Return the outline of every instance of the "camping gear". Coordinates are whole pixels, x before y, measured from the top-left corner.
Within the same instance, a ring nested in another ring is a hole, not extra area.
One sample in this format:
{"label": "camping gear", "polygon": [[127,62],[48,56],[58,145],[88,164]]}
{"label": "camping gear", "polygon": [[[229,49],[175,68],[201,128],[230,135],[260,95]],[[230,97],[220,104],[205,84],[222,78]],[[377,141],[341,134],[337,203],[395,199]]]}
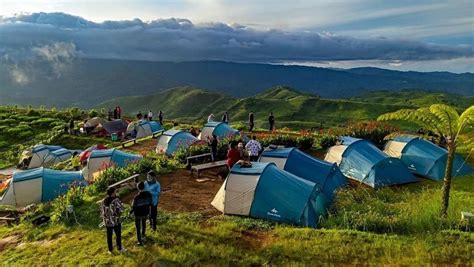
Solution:
{"label": "camping gear", "polygon": [[290,173],[280,169],[273,163],[266,163],[254,162],[251,167],[242,167],[237,164],[231,169],[227,178],[216,195],[211,204],[217,209],[225,214],[239,215],[302,226],[317,227],[320,217],[324,215],[330,202],[314,183],[300,178]]}
{"label": "camping gear", "polygon": [[156,152],[160,154],[164,153],[169,156],[173,155],[178,149],[182,148],[186,148],[195,143],[199,141],[199,140],[188,132],[177,130],[168,130],[161,135],[158,141],[157,147],[156,148]]}
{"label": "camping gear", "polygon": [[351,137],[341,137],[342,144],[331,147],[326,154],[325,161],[337,163],[342,173],[347,177],[361,182],[374,188],[378,188],[386,186],[409,183],[419,181],[411,173],[402,161],[396,158],[390,157],[368,141]]}
{"label": "camping gear", "polygon": [[286,171],[299,177],[317,184],[328,199],[333,199],[337,189],[348,184],[347,179],[342,173],[336,164],[323,161],[315,158],[307,154],[296,148],[279,148],[275,149],[267,148],[262,153],[259,160],[261,162],[272,162],[276,164],[278,168]]}
{"label": "camping gear", "polygon": [[71,184],[75,183],[84,184],[84,179],[81,172],[75,171],[63,171],[47,169],[43,167],[14,173],[8,188],[5,192],[0,200],[0,205],[7,205],[19,207],[25,207],[32,204],[49,201],[66,192]]}
{"label": "camping gear", "polygon": [[40,144],[35,146],[30,149],[23,152],[20,160],[20,164],[23,169],[31,169],[41,167],[48,167],[60,162],[64,161],[68,159],[72,156],[75,151],[67,150],[60,146],[46,145]]}
{"label": "camping gear", "polygon": [[104,135],[110,135],[114,133],[118,135],[119,136],[123,134],[127,130],[128,124],[125,120],[119,119],[114,120],[112,121],[108,121],[104,119],[97,117],[93,117],[95,118],[90,119],[85,122],[84,127],[87,125],[86,133],[93,134]]}
{"label": "camping gear", "polygon": [[[393,157],[398,158],[408,166],[409,170],[418,175],[426,177],[440,182],[444,178],[448,154],[447,150],[436,145],[431,142],[419,138],[415,136],[397,136],[386,144],[384,152]],[[474,172],[474,169],[468,165],[460,155],[456,154],[453,161],[453,165],[452,176],[458,176],[467,175]]]}
{"label": "camping gear", "polygon": [[149,136],[151,136],[155,133],[160,131],[163,130],[162,126],[157,122],[153,121],[143,120],[139,120],[138,122],[132,123],[128,126],[127,131],[127,135],[132,135],[134,138],[139,139]]}
{"label": "camping gear", "polygon": [[88,159],[86,167],[82,170],[84,174],[85,179],[89,181],[93,179],[95,173],[106,169],[112,166],[120,167],[124,167],[131,163],[137,162],[142,159],[142,156],[134,154],[121,151],[117,149],[105,149],[103,150],[92,150]]}
{"label": "camping gear", "polygon": [[198,138],[201,140],[206,141],[209,139],[207,138],[212,138],[213,133],[216,136],[220,139],[229,138],[239,135],[239,131],[230,127],[228,124],[221,122],[209,122],[204,125],[204,126]]}
{"label": "camping gear", "polygon": [[118,135],[116,133],[112,133],[111,136],[111,141],[117,141],[118,139]]}

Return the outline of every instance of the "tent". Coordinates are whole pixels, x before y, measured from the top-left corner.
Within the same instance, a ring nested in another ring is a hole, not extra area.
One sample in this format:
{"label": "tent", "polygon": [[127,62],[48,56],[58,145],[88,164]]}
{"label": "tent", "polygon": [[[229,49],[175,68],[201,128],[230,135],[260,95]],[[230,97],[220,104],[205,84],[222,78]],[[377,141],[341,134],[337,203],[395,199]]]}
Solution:
{"label": "tent", "polygon": [[19,207],[24,207],[31,204],[49,201],[66,192],[72,183],[84,184],[84,179],[80,171],[63,171],[47,169],[43,167],[14,173],[7,189],[4,193],[0,200],[0,205],[7,205]]}
{"label": "tent", "polygon": [[45,145],[39,144],[23,152],[20,161],[20,165],[24,165],[22,167],[26,169],[31,169],[46,166],[47,161],[51,160],[50,153],[51,153],[57,150],[65,150],[61,146]]}
{"label": "tent", "polygon": [[337,189],[348,184],[346,177],[341,172],[339,168],[335,163],[331,163],[316,159],[296,148],[279,148],[275,149],[268,149],[264,150],[260,158],[259,162],[272,162],[276,164],[278,168],[286,171],[299,177],[317,184],[328,199],[333,199]]}
{"label": "tent", "polygon": [[217,209],[225,214],[239,215],[302,226],[316,227],[320,217],[324,215],[329,204],[329,200],[319,190],[315,183],[300,178],[288,172],[281,170],[273,163],[266,163],[254,162],[250,168],[241,167],[237,164],[231,169],[230,173],[213,200],[211,204]]}
{"label": "tent", "polygon": [[120,167],[124,167],[131,163],[137,162],[142,159],[142,156],[134,154],[124,152],[117,149],[106,149],[102,150],[92,150],[88,159],[86,167],[83,170],[85,179],[89,181],[93,179],[94,173],[104,170],[112,166]]}
{"label": "tent", "polygon": [[228,138],[233,137],[237,135],[239,135],[239,131],[230,127],[228,124],[221,122],[209,122],[204,125],[204,126],[199,137],[200,141],[201,140],[207,141],[214,134],[220,139]]}
{"label": "tent", "polygon": [[164,153],[170,157],[174,152],[180,148],[186,148],[195,143],[199,141],[199,140],[188,132],[177,130],[168,130],[161,135],[158,141],[156,152],[159,153]]}
{"label": "tent", "polygon": [[61,148],[61,149],[56,150],[51,152],[47,155],[45,159],[45,164],[44,162],[43,167],[47,167],[52,166],[59,163],[67,160],[74,156],[76,154],[80,153],[81,151],[68,150],[68,149]]}
{"label": "tent", "polygon": [[87,160],[90,156],[93,150],[101,150],[108,149],[102,144],[98,144],[93,146],[92,146],[83,151],[79,154],[79,159],[81,163],[87,161]]}
{"label": "tent", "polygon": [[390,157],[368,141],[350,137],[342,137],[342,144],[331,147],[328,151],[325,158],[326,161],[336,163],[339,167],[345,176],[356,180],[366,184],[374,188],[378,188],[386,186],[416,182],[417,180],[411,173],[403,162],[396,158]]}
{"label": "tent", "polygon": [[127,130],[127,134],[130,134],[135,136],[133,137],[138,139],[153,135],[153,134],[162,130],[164,129],[162,127],[158,122],[145,120],[140,120],[140,121],[133,123],[129,124]]}
{"label": "tent", "polygon": [[[388,142],[385,147],[384,152],[393,157],[400,158],[408,167],[413,173],[435,180],[439,181],[443,180],[445,172],[448,154],[447,150],[436,145],[426,140],[421,139],[415,136],[398,136]],[[474,172],[473,168],[468,165],[461,156],[456,154],[453,163],[452,175],[457,176],[466,175]]]}
{"label": "tent", "polygon": [[127,131],[128,124],[125,120],[119,119],[114,120],[112,121],[108,121],[104,119],[97,117],[92,118],[86,121],[84,127],[87,125],[86,133],[104,134],[116,134],[120,135],[125,132]]}

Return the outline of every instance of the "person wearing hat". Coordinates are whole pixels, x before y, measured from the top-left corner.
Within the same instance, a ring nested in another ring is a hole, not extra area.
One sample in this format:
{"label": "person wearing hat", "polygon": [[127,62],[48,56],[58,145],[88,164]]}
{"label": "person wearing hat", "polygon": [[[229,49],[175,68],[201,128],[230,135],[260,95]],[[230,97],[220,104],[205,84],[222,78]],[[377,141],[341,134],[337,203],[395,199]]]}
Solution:
{"label": "person wearing hat", "polygon": [[136,232],[139,246],[143,246],[143,241],[145,240],[146,226],[146,220],[150,214],[150,210],[152,205],[152,195],[147,191],[145,191],[145,186],[143,182],[140,182],[136,185],[139,192],[134,198],[131,206],[132,206],[130,214],[134,214],[135,220]]}
{"label": "person wearing hat", "polygon": [[154,232],[155,230],[156,232],[157,220],[157,208],[159,200],[159,196],[161,191],[161,187],[159,182],[156,179],[156,175],[154,171],[149,171],[147,175],[147,180],[145,183],[145,191],[148,191],[152,196],[152,204],[150,214],[150,224]]}

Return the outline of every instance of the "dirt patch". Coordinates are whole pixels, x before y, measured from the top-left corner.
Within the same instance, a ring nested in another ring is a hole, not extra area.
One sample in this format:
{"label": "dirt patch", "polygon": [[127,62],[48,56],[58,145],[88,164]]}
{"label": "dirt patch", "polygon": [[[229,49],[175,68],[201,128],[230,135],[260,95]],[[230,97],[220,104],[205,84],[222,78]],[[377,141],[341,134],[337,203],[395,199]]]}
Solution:
{"label": "dirt patch", "polygon": [[157,139],[148,139],[146,140],[140,141],[135,144],[131,145],[126,147],[125,150],[129,151],[143,155],[145,155],[150,152],[155,151],[157,143]]}
{"label": "dirt patch", "polygon": [[[190,171],[182,169],[169,174],[160,175],[159,180],[162,190],[159,203],[159,208],[167,211],[180,212],[199,212],[206,216],[210,216],[219,215],[220,213],[210,204],[223,182],[222,180],[218,179],[215,171],[205,171],[201,173],[200,178],[207,178],[210,180],[203,182],[197,182],[195,176],[191,176]],[[132,192],[121,199],[122,201],[130,204],[136,192]]]}
{"label": "dirt patch", "polygon": [[255,250],[259,250],[264,248],[266,245],[271,243],[273,238],[271,234],[263,232],[245,231],[243,231],[239,240],[241,244],[242,247],[251,249]]}
{"label": "dirt patch", "polygon": [[13,236],[8,236],[1,239],[0,240],[0,252],[4,250],[9,246],[13,246],[17,244],[20,240],[20,236],[18,235],[11,235]]}

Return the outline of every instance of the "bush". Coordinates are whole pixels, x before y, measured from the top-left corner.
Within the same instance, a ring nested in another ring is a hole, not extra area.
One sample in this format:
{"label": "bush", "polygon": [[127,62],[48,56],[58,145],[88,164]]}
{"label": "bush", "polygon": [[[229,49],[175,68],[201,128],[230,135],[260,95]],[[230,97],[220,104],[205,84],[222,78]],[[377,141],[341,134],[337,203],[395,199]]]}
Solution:
{"label": "bush", "polygon": [[70,204],[75,208],[83,204],[86,195],[84,187],[78,184],[74,184],[69,187],[68,191],[51,202],[52,209],[51,216],[52,221],[57,222],[64,221],[62,222],[69,223],[73,222],[67,215],[67,208]]}
{"label": "bush", "polygon": [[[57,125],[57,120],[53,118],[40,118],[42,119],[38,119],[32,122],[32,125],[38,127],[45,128],[49,128],[51,124]],[[62,122],[58,122],[62,125],[64,123]]]}
{"label": "bush", "polygon": [[92,186],[93,186],[94,190],[93,191],[97,193],[100,192],[105,192],[105,191],[108,187],[109,186],[126,178],[130,177],[132,174],[129,169],[123,168],[114,167],[110,167],[110,168],[105,169],[94,182]]}

